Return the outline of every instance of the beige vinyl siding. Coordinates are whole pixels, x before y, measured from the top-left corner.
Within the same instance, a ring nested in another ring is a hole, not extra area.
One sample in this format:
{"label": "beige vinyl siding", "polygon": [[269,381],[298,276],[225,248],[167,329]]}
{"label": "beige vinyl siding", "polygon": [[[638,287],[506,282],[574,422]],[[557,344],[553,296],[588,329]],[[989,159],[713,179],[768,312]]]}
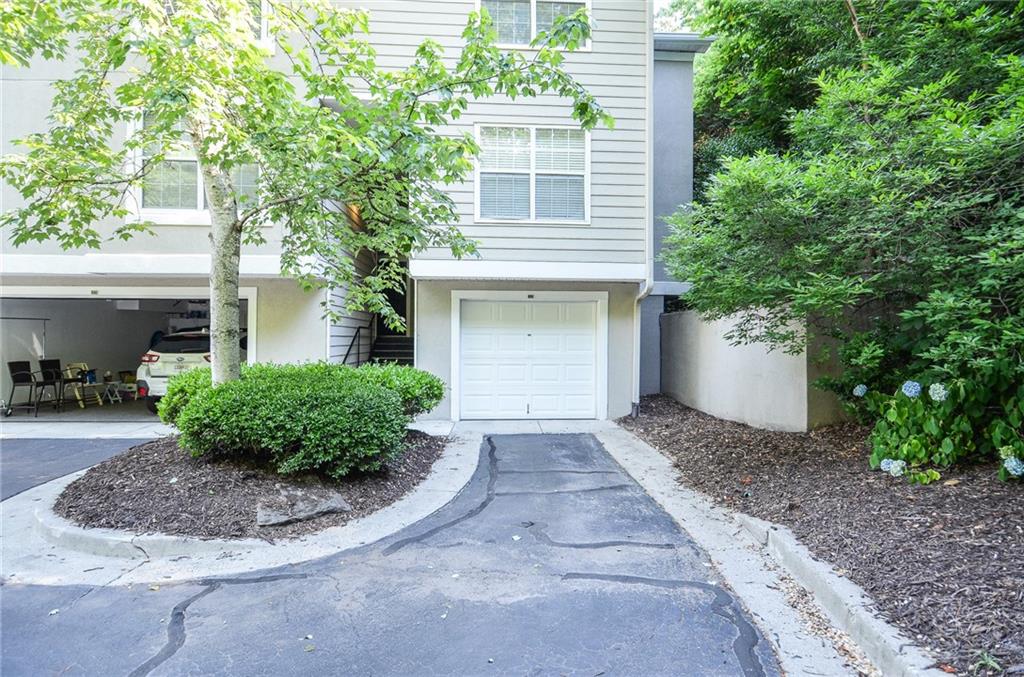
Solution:
{"label": "beige vinyl siding", "polygon": [[[328,362],[343,362],[358,327],[364,327],[360,332],[358,344],[354,345],[346,363],[353,364],[361,364],[369,359],[374,337],[373,315],[364,311],[352,313],[345,308],[346,289],[328,290],[328,302],[332,310],[340,314],[338,319],[333,322],[329,328],[328,351]],[[355,260],[356,271],[361,278],[370,272],[373,266],[373,256],[368,252],[363,252]]]}
{"label": "beige vinyl siding", "polygon": [[[645,263],[647,225],[647,149],[648,3],[643,0],[592,0],[591,11],[596,28],[589,50],[567,55],[566,67],[616,119],[615,130],[599,127],[590,133],[590,220],[584,224],[527,222],[478,223],[475,218],[475,187],[472,179],[447,188],[458,209],[460,230],[478,242],[481,259],[500,261],[600,262]],[[371,36],[381,67],[398,69],[407,66],[425,35],[442,44],[451,63],[457,58],[468,14],[477,8],[474,0],[365,0],[361,2],[337,1],[338,6],[362,6],[370,12]],[[497,98],[471,103],[468,113],[443,133],[473,135],[475,125],[528,126],[561,126],[574,124],[567,104],[556,96],[514,100]],[[450,259],[447,249],[434,248],[416,255],[425,259]]]}
{"label": "beige vinyl siding", "polygon": [[[458,225],[480,244],[481,255],[488,260],[644,263],[647,226],[647,175],[648,3],[644,0],[592,0],[591,7],[597,29],[588,51],[566,55],[566,67],[601,101],[616,119],[616,129],[595,128],[590,138],[590,219],[588,224],[502,223],[476,223],[474,217],[475,190],[472,180],[449,189],[460,213]],[[410,64],[416,46],[428,35],[447,48],[449,64],[456,60],[468,14],[477,8],[473,0],[337,0],[339,6],[365,7],[371,14],[371,39],[377,51],[380,66],[399,69]],[[72,75],[76,64],[73,58],[65,63],[36,59],[30,69],[0,67],[4,90],[2,151],[25,152],[10,140],[45,128],[53,80]],[[473,104],[468,114],[444,133],[457,134],[472,133],[476,124],[552,126],[573,124],[566,104],[554,96],[512,101],[497,98]],[[155,227],[155,235],[105,243],[103,253],[191,254],[208,252],[207,226],[166,224]],[[0,252],[23,254],[64,254],[56,242],[30,243],[15,249],[5,240],[0,246]],[[244,254],[271,254],[280,251],[282,230],[277,226],[266,229],[266,245],[244,245]],[[2,199],[8,209],[23,203],[12,187],[4,185]],[[110,218],[97,226],[101,233],[108,236],[122,221]],[[422,252],[422,258],[444,259],[450,256],[446,249]],[[279,49],[271,61],[286,68],[286,57]],[[125,130],[117,129],[113,141],[120,144]],[[332,337],[332,343],[343,341],[341,334]]]}

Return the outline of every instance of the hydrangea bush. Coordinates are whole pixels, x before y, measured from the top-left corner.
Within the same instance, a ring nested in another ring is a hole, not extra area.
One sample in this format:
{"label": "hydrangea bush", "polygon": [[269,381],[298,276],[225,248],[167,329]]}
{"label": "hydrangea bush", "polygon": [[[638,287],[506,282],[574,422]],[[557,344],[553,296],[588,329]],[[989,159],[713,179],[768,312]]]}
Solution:
{"label": "hydrangea bush", "polygon": [[871,436],[872,451],[870,465],[896,477],[906,475],[911,482],[928,483],[941,477],[938,470],[962,461],[979,460],[997,455],[1002,459],[999,475],[1004,479],[1024,479],[1024,442],[1021,437],[1021,424],[1024,419],[1024,385],[1000,384],[995,382],[979,383],[974,380],[956,379],[947,383],[935,382],[927,386],[928,397],[922,397],[925,388],[920,381],[906,380],[892,396],[862,388],[853,392],[858,407],[862,407],[876,421]]}

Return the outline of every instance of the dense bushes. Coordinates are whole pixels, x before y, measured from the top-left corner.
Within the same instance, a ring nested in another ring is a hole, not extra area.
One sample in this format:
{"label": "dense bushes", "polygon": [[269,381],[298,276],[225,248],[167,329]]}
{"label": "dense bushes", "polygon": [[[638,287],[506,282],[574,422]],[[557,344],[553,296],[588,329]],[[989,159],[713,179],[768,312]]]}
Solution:
{"label": "dense bushes", "polygon": [[[1024,86],[1024,16],[1014,4],[959,0],[859,3],[857,27],[840,2],[827,8],[834,20],[819,25],[842,40],[768,43],[766,54],[748,60],[746,46],[767,44],[757,36],[785,26],[797,14],[807,36],[816,34],[820,13],[815,3],[768,3],[766,16],[736,13],[740,7],[763,5],[752,0],[718,0],[707,4],[710,26],[721,30],[712,63],[730,76],[698,96],[716,128],[747,136],[771,129],[777,147],[728,159],[704,186],[701,202],[669,219],[674,227],[664,259],[675,277],[693,283],[686,303],[707,319],[734,318],[733,341],[760,342],[792,351],[803,351],[809,331],[837,346],[841,375],[822,381],[874,427],[872,464],[889,466],[917,481],[932,481],[941,468],[960,461],[1002,458],[1004,478],[1024,467],[1024,431],[1020,388],[1024,381]],[[765,104],[795,87],[802,109],[788,112]],[[813,73],[785,68],[791,60],[804,64],[815,58],[824,65]],[[907,395],[901,388],[906,381],[925,385],[925,395]],[[938,383],[948,394],[939,402],[926,391]],[[871,394],[860,400],[853,393],[861,385]]]}
{"label": "dense bushes", "polygon": [[169,424],[176,425],[179,416],[192,397],[197,393],[212,386],[212,376],[210,367],[204,367],[184,372],[171,378],[166,393],[157,404],[157,412],[162,421]]}
{"label": "dense bushes", "polygon": [[413,415],[431,410],[443,397],[444,384],[434,376],[412,368],[393,365],[366,365],[357,369],[341,365],[320,363],[303,365],[254,365],[244,368],[241,379],[212,387],[208,369],[198,370],[173,378],[159,408],[162,419],[179,427],[181,446],[196,456],[228,457],[268,464],[282,474],[315,471],[339,478],[355,470],[366,471],[377,470],[402,451],[406,427]]}
{"label": "dense bushes", "polygon": [[391,363],[376,364],[369,363],[354,370],[365,382],[384,387],[397,393],[402,400],[406,415],[415,416],[430,411],[439,404],[444,395],[444,382],[427,372]]}

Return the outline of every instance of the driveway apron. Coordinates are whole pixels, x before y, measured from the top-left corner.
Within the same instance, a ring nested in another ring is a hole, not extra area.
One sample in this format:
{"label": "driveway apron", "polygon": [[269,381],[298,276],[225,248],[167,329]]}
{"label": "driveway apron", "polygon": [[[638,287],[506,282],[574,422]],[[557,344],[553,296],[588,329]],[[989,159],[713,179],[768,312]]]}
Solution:
{"label": "driveway apron", "polygon": [[65,588],[7,585],[3,592],[3,674],[179,674],[541,675],[776,675],[780,672],[768,644],[732,595],[718,584],[717,575],[704,554],[673,520],[615,463],[591,434],[538,435],[486,436],[475,477],[453,501],[433,515],[376,544],[302,564],[245,576],[160,586]]}

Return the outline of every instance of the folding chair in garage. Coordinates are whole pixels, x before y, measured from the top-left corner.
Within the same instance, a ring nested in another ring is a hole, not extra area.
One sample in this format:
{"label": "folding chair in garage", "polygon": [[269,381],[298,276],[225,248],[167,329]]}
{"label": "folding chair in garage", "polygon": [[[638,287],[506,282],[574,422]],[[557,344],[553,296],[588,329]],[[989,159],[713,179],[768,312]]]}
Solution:
{"label": "folding chair in garage", "polygon": [[80,408],[85,408],[87,399],[94,398],[97,405],[103,406],[102,396],[103,384],[88,381],[89,368],[86,363],[69,363],[64,372],[66,387],[70,387]]}

